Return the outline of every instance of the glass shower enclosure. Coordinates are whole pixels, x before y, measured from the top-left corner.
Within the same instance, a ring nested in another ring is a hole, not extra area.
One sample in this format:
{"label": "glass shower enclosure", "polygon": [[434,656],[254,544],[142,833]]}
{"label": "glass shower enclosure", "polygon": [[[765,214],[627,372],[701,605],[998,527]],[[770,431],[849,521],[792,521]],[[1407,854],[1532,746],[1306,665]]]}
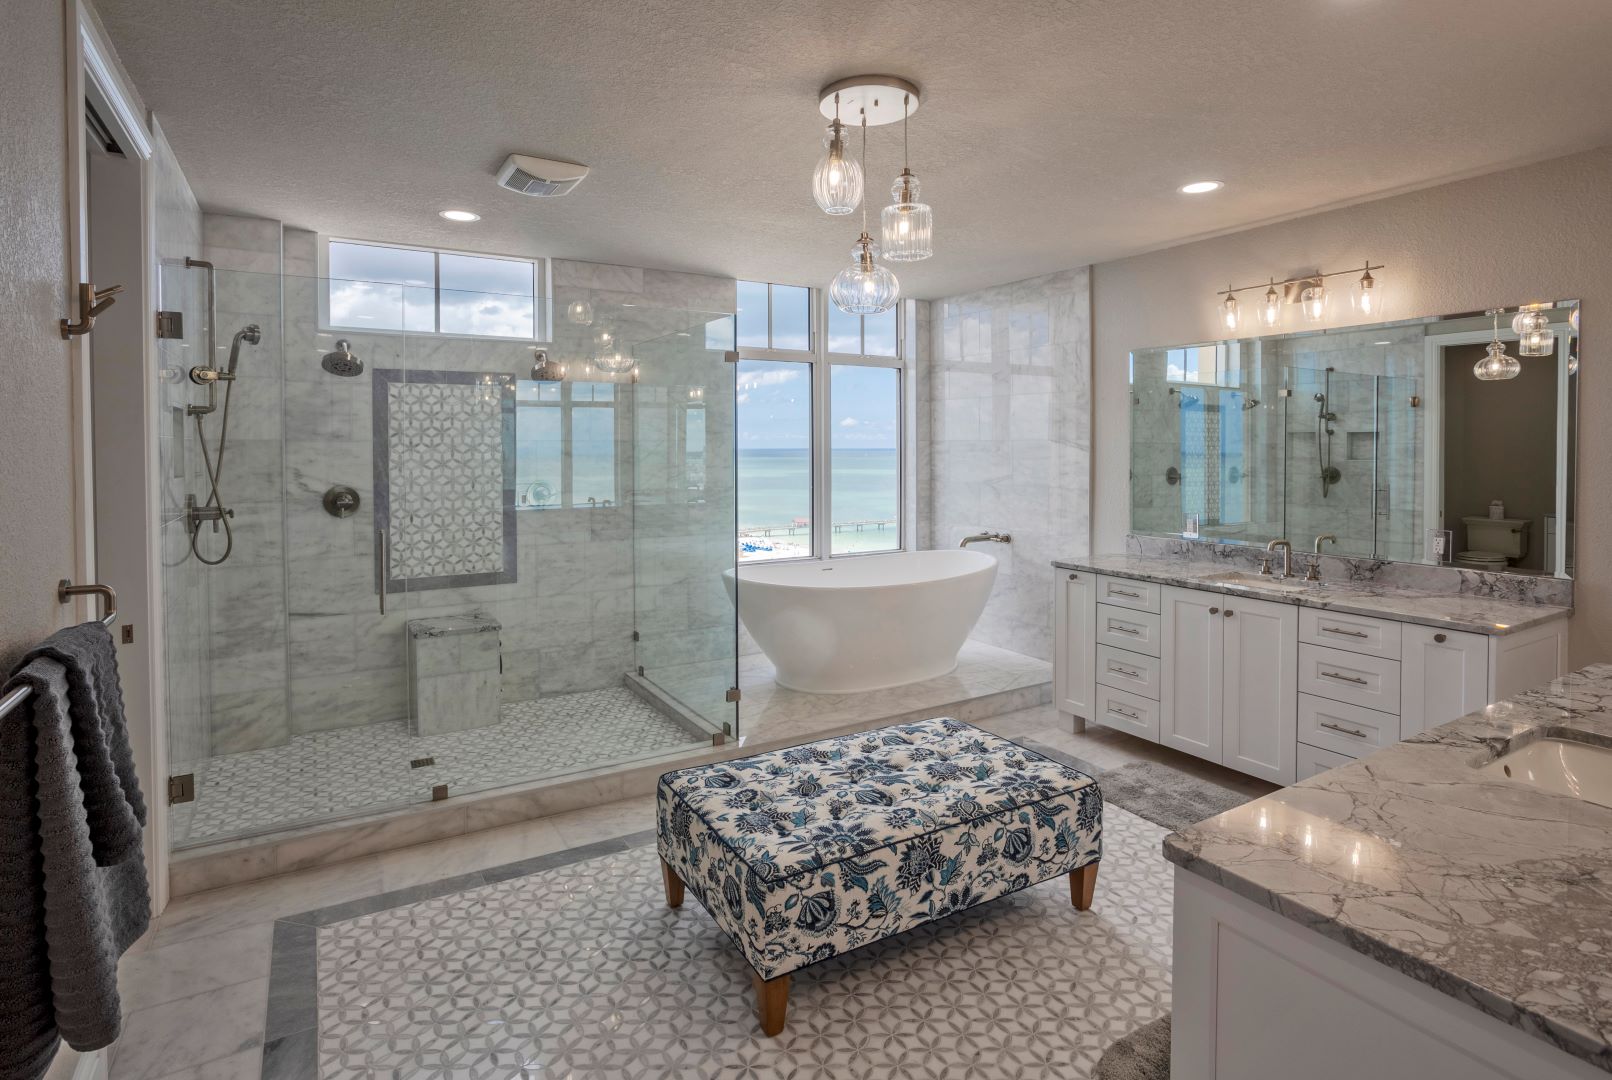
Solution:
{"label": "glass shower enclosure", "polygon": [[[545,301],[487,293],[422,296],[416,286],[164,266],[163,307],[183,312],[185,337],[162,342],[164,604],[170,757],[184,800],[173,808],[174,848],[191,848],[496,788],[670,758],[737,736],[737,617],[723,578],[734,565],[733,315],[623,303],[578,288],[554,301],[569,316],[550,320]],[[526,320],[540,341],[415,330],[430,305]],[[341,302],[357,293],[378,330],[361,324]]]}

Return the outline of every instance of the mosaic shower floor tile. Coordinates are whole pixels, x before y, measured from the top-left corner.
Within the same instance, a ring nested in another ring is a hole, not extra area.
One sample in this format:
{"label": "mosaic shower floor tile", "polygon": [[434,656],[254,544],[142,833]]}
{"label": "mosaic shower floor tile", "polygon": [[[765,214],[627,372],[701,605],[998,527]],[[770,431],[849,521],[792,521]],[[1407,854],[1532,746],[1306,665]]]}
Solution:
{"label": "mosaic shower floor tile", "polygon": [[[625,688],[609,688],[502,705],[497,725],[415,738],[400,721],[294,736],[286,745],[213,758],[195,769],[195,802],[176,806],[172,819],[177,848],[428,800],[435,785],[446,784],[454,794],[543,778],[708,744]],[[411,767],[412,760],[433,758],[431,766]]]}
{"label": "mosaic shower floor tile", "polygon": [[[942,1078],[1087,1077],[1110,1042],[1170,1009],[1171,876],[1159,849],[1165,830],[1112,805],[1105,810],[1104,851],[1095,904],[1088,913],[1075,912],[1062,877],[795,973],[784,1033],[768,1039],[757,1028],[749,966],[692,896],[679,911],[666,909],[653,843],[417,902],[376,898],[374,913],[327,922],[274,964],[310,974],[283,984],[316,1001],[316,1027],[296,1050],[308,1060],[277,1060],[264,1078],[317,1074],[326,1079],[476,1077],[938,1077]],[[312,1018],[309,1001],[280,1003]]]}

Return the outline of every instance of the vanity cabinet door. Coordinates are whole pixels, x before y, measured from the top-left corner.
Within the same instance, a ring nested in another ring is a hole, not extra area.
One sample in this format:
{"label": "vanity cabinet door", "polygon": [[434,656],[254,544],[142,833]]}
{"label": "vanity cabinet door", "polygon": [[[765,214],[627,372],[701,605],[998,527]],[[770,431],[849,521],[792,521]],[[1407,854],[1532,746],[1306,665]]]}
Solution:
{"label": "vanity cabinet door", "polygon": [[1296,781],[1297,695],[1296,685],[1299,609],[1287,604],[1225,596],[1222,617],[1224,636],[1222,764],[1277,784],[1290,785]]}
{"label": "vanity cabinet door", "polygon": [[1084,571],[1059,570],[1056,581],[1055,644],[1054,668],[1056,705],[1059,711],[1089,720],[1094,717],[1096,576]]}
{"label": "vanity cabinet door", "polygon": [[1161,610],[1162,680],[1160,738],[1162,744],[1220,763],[1222,744],[1223,672],[1225,630],[1222,612],[1226,597],[1219,594],[1167,586],[1162,591]]}
{"label": "vanity cabinet door", "polygon": [[1482,709],[1488,704],[1488,637],[1478,634],[1437,630],[1431,627],[1407,624],[1403,629],[1401,728],[1399,737],[1407,738],[1449,721]]}

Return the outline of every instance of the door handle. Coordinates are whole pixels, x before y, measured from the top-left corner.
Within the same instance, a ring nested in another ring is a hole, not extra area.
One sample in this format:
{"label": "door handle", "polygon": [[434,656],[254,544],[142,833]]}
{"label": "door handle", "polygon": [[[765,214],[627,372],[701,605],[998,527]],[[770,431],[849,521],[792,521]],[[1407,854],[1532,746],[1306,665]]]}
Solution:
{"label": "door handle", "polygon": [[386,534],[384,526],[378,525],[375,530],[377,565],[377,584],[379,611],[380,615],[386,615],[386,599],[388,568],[388,555]]}

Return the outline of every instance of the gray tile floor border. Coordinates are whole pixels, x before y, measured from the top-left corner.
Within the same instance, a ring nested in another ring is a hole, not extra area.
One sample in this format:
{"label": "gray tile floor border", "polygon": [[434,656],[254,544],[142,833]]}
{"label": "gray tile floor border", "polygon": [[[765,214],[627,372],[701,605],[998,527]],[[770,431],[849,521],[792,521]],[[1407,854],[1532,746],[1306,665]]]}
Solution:
{"label": "gray tile floor border", "polygon": [[274,924],[261,1080],[318,1080],[317,931],[324,926],[628,850],[655,842],[656,829],[648,829],[474,872],[283,917]]}

